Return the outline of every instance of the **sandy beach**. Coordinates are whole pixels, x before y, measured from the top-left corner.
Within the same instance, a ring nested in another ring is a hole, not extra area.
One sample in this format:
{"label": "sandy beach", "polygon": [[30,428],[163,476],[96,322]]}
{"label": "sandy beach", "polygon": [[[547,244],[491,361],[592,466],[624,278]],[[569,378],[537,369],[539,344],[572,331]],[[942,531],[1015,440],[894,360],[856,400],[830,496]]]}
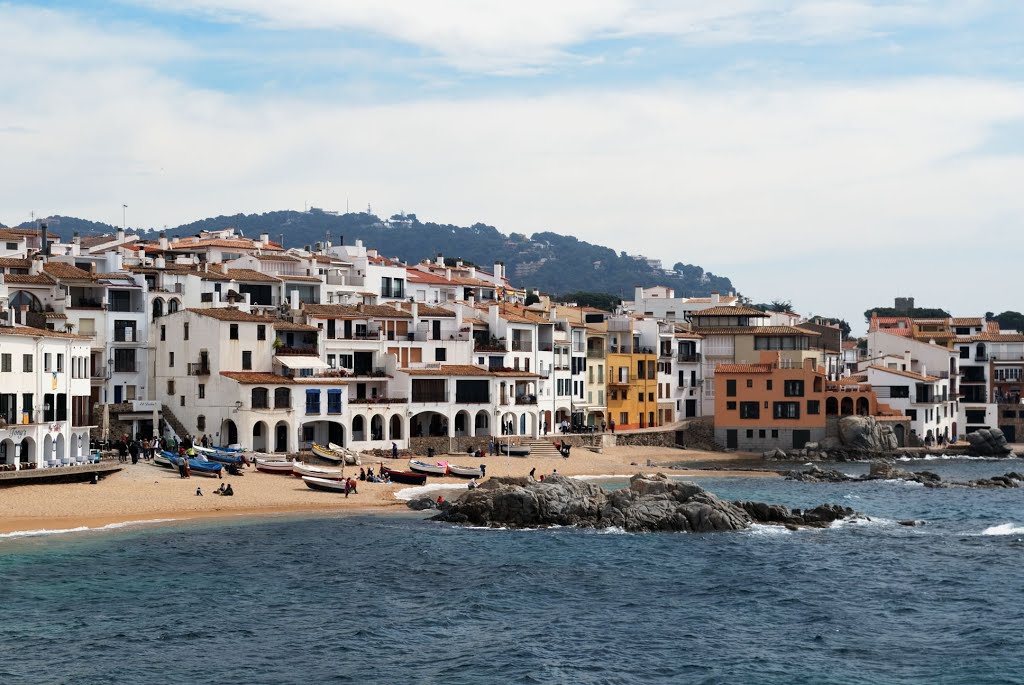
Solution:
{"label": "sandy beach", "polygon": [[[177,472],[155,466],[152,462],[140,462],[108,477],[95,486],[87,483],[23,485],[0,488],[0,534],[22,531],[59,530],[84,527],[93,528],[134,521],[177,520],[215,517],[268,515],[309,512],[380,511],[405,507],[405,501],[395,497],[395,493],[411,486],[359,482],[358,493],[350,496],[309,490],[299,478],[267,474],[248,469],[243,477],[225,476],[224,480],[195,476],[187,480],[179,479]],[[489,456],[480,461],[486,465],[487,476],[526,476],[533,467],[538,477],[557,471],[564,476],[630,475],[674,463],[742,462],[746,456],[752,468],[760,465],[760,460],[750,455],[640,447],[615,447],[598,454],[586,450],[574,451],[571,458],[524,458]],[[673,470],[673,476],[776,475],[770,471],[759,474],[741,470]],[[212,494],[221,482],[231,483],[235,497],[223,497]],[[465,485],[463,479],[430,477],[428,484]],[[451,462],[469,465],[477,463],[476,459],[450,457]],[[404,469],[408,462],[403,459],[385,465]],[[363,466],[377,468],[377,462],[364,461]],[[196,488],[202,488],[204,496],[196,496]],[[348,467],[354,474],[358,476],[358,468]]]}

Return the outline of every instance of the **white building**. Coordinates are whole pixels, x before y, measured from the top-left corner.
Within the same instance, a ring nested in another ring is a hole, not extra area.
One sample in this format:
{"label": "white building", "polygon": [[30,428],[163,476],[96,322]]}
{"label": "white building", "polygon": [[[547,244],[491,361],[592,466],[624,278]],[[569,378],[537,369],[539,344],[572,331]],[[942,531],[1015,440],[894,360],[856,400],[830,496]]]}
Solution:
{"label": "white building", "polygon": [[24,465],[30,463],[38,467],[67,462],[88,454],[90,423],[89,410],[90,376],[89,358],[90,354],[89,339],[81,336],[15,325],[0,327],[0,463]]}
{"label": "white building", "polygon": [[644,288],[637,286],[634,291],[634,300],[622,302],[621,310],[640,315],[644,315],[671,322],[684,322],[690,314],[713,307],[738,305],[738,298],[734,294],[722,295],[713,292],[710,297],[698,297],[694,298],[676,297],[674,289],[663,286]]}
{"label": "white building", "polygon": [[942,435],[948,440],[956,440],[958,409],[958,401],[950,392],[950,382],[948,378],[942,378],[906,370],[876,366],[869,366],[859,373],[865,376],[880,403],[888,404],[892,409],[900,411],[910,419],[911,431],[921,440],[936,440]]}

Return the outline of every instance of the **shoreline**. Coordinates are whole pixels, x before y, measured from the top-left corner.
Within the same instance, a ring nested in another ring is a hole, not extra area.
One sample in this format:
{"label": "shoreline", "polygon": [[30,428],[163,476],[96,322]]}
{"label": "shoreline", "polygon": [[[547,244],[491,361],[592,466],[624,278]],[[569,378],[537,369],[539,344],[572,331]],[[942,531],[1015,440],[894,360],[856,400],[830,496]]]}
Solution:
{"label": "shoreline", "polygon": [[[395,493],[415,486],[358,482],[358,493],[349,497],[310,490],[299,478],[248,471],[241,477],[179,479],[177,473],[142,461],[102,480],[99,484],[79,483],[29,484],[0,488],[0,538],[13,538],[181,522],[255,517],[406,512],[406,500]],[[586,452],[567,459],[547,458],[486,457],[487,476],[525,476],[534,468],[538,477],[556,471],[562,475],[596,481],[628,478],[638,472],[663,471],[675,478],[780,477],[772,470],[743,471],[740,464],[761,465],[760,456],[645,447],[611,448],[600,454]],[[467,481],[454,478],[428,478],[432,490],[461,489]],[[669,469],[669,465],[689,462],[700,466],[711,462],[729,462],[719,469]],[[223,499],[211,493],[221,482],[232,484],[237,496]],[[379,460],[364,462],[364,467],[378,469]],[[478,461],[450,456],[453,461],[471,463]],[[203,497],[195,496],[196,488],[203,488]],[[392,465],[405,467],[405,459]]]}

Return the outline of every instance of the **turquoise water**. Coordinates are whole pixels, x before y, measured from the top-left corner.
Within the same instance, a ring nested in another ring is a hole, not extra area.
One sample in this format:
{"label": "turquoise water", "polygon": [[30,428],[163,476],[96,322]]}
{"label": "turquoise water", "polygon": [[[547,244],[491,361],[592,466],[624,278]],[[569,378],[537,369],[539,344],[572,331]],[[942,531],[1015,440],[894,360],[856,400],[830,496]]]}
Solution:
{"label": "turquoise water", "polygon": [[[806,506],[828,501],[850,505],[876,518],[875,522],[798,533],[767,527],[731,535],[630,534],[560,529],[537,531],[469,530],[424,521],[418,516],[356,516],[164,525],[93,533],[0,540],[0,683],[665,683],[1018,683],[1024,680],[1024,611],[1021,606],[1024,523],[1024,491],[933,490],[896,483],[816,485],[752,478],[711,479],[701,483],[723,496]],[[1019,462],[927,463],[945,476],[971,478],[1024,469]],[[923,527],[901,528],[896,519],[926,519]]]}

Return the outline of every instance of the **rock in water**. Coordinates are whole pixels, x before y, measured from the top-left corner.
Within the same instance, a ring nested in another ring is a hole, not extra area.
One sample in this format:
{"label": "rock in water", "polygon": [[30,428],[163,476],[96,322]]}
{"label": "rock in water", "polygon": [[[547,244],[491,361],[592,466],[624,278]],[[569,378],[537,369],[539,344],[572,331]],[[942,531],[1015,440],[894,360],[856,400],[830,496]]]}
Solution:
{"label": "rock in water", "polygon": [[996,427],[992,429],[981,429],[967,434],[966,439],[970,443],[972,452],[981,456],[1012,456],[1012,449],[1009,445],[1002,431]]}
{"label": "rock in water", "polygon": [[652,476],[638,474],[631,478],[629,487],[610,492],[591,483],[555,475],[539,482],[494,478],[452,503],[449,509],[435,516],[433,520],[481,526],[503,526],[523,528],[563,525],[600,528],[619,527],[632,532],[665,531],[708,532],[746,529],[754,522],[803,526],[820,526],[853,514],[853,510],[827,505],[805,512],[761,503],[733,503],[724,501],[691,482],[674,482],[662,473]]}
{"label": "rock in water", "polygon": [[840,440],[845,449],[865,452],[882,453],[892,452],[897,449],[898,443],[892,428],[881,424],[872,416],[848,416],[841,419],[838,425]]}

